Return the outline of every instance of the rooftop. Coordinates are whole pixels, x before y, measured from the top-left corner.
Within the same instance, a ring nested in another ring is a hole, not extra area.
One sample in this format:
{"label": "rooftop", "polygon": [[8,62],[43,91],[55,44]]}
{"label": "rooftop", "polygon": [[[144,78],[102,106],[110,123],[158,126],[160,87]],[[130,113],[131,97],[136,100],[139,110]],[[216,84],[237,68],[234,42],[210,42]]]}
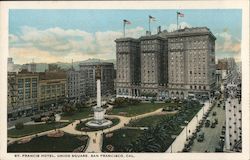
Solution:
{"label": "rooftop", "polygon": [[104,65],[115,65],[113,63],[109,62],[86,62],[78,64],[81,66],[89,66],[92,65],[90,66]]}
{"label": "rooftop", "polygon": [[[158,33],[157,34],[149,35],[145,35],[140,37],[139,39],[164,39],[172,37],[181,36],[185,36],[198,35],[202,34],[207,35],[209,35],[216,40],[216,38],[212,33],[209,28],[205,27],[194,27],[190,28],[186,27],[187,28],[177,30],[170,32],[166,31],[168,30],[158,31]],[[123,38],[119,38],[115,40],[115,42],[132,41],[137,42],[138,40],[138,39],[127,37]]]}
{"label": "rooftop", "polygon": [[60,79],[66,79],[66,73],[64,72],[42,72],[38,74],[40,75],[39,76],[40,80],[45,80]]}

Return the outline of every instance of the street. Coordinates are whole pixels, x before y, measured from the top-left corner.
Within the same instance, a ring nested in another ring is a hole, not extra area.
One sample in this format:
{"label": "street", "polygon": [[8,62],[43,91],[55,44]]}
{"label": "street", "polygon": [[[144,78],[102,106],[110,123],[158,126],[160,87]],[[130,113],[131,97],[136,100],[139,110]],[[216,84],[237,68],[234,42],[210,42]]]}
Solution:
{"label": "street", "polygon": [[[217,108],[217,104],[212,110],[209,115],[210,120],[217,118],[218,119],[218,123],[215,128],[207,127],[206,128],[204,124],[203,127],[200,129],[205,133],[204,137],[204,141],[202,142],[198,142],[197,139],[195,139],[190,152],[202,152],[204,153],[205,151],[210,152],[215,152],[215,149],[218,145],[220,140],[221,130],[222,132],[222,127],[224,124],[226,119],[225,115],[225,111],[222,106],[218,107]],[[215,117],[211,114],[215,111],[217,113]]]}
{"label": "street", "polygon": [[36,114],[28,117],[21,117],[16,119],[18,120],[10,121],[7,123],[7,127],[9,128],[13,126],[16,126],[14,125],[18,122],[20,122],[24,123],[32,121],[31,118],[32,117],[36,117],[41,115],[42,114],[47,115],[53,112],[61,111],[61,107],[60,106],[57,110],[53,110],[41,113]]}

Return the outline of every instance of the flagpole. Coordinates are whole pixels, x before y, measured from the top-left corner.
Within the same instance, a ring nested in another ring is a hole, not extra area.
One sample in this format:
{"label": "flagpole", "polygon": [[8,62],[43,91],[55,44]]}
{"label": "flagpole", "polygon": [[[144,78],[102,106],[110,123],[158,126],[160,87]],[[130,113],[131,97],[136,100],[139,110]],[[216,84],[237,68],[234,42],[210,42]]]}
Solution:
{"label": "flagpole", "polygon": [[123,21],[123,35],[125,39],[125,21]]}
{"label": "flagpole", "polygon": [[179,15],[178,17],[178,11],[177,14],[177,32],[178,30],[178,19]]}

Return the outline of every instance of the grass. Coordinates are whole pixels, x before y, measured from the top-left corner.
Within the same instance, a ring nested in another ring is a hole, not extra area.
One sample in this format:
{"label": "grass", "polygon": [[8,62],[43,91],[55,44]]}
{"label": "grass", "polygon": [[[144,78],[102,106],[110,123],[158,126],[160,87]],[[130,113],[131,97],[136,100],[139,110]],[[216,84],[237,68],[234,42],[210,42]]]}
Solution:
{"label": "grass", "polygon": [[[171,135],[179,135],[183,129],[181,127],[187,119],[189,122],[201,108],[202,107],[200,104],[196,103],[192,103],[190,102],[189,106],[188,103],[179,105],[180,104],[173,103],[161,104],[149,104],[144,109],[142,105],[142,104],[135,106],[134,111],[135,109],[136,114],[144,112],[150,112],[147,107],[151,106],[152,106],[152,110],[151,111],[162,107],[166,107],[169,105],[173,106],[177,105],[181,106],[181,111],[180,111],[176,114],[177,118],[175,122],[172,123],[177,126],[173,128],[167,128],[168,133]],[[114,146],[114,152],[125,152],[127,147],[131,142],[136,140],[143,131],[139,130],[127,129],[121,129],[123,130],[116,131],[112,137],[108,138],[104,137],[103,146],[102,150],[105,152],[109,152],[106,148],[107,145],[110,144]],[[129,125],[127,126],[140,127],[152,127],[158,124],[162,118],[164,118],[173,115],[153,115],[155,116],[151,116],[131,121]],[[174,139],[170,138],[165,148],[167,149],[170,146]],[[124,109],[123,112],[126,109],[130,112],[132,112],[131,106],[126,108],[120,108],[118,109]],[[126,136],[124,137],[121,135],[125,134]],[[144,110],[141,110],[142,107]]]}
{"label": "grass", "polygon": [[153,115],[155,116],[151,116],[135,120],[131,121],[129,124],[129,126],[134,127],[148,127],[155,126],[159,121],[160,120],[165,117],[169,116],[171,115]]}
{"label": "grass", "polygon": [[28,125],[24,125],[24,128],[19,130],[15,129],[15,128],[8,130],[8,137],[17,138],[26,136],[39,133],[42,132],[55,129],[56,128],[61,128],[69,124],[70,123],[64,123],[54,122],[56,123],[45,124],[47,123],[43,124]]}
{"label": "grass", "polygon": [[103,140],[102,151],[105,152],[109,152],[106,148],[107,145],[113,145],[114,147],[115,152],[126,152],[126,148],[131,142],[136,140],[144,131],[143,130],[129,129],[120,129],[113,132],[113,137],[107,138],[104,134]]}
{"label": "grass", "polygon": [[[79,124],[77,124],[76,129],[76,130],[89,132],[92,131],[104,130],[104,129],[112,127],[118,124],[120,121],[118,118],[113,118],[115,119],[108,119],[112,121],[112,124],[109,126],[102,127],[96,128],[91,128],[86,125],[86,123],[90,121],[90,120],[85,121]],[[83,128],[85,129],[82,129]]]}
{"label": "grass", "polygon": [[93,114],[92,108],[90,107],[86,108],[88,107],[84,108],[82,108],[81,111],[76,111],[74,114],[70,115],[62,114],[61,117],[62,115],[61,119],[64,120],[69,120],[71,121],[78,120],[90,117],[90,114]]}
{"label": "grass", "polygon": [[192,119],[202,107],[203,106],[199,104],[195,104],[197,105],[194,105],[187,107],[180,112],[182,113],[178,113],[182,115],[181,118],[182,116],[181,120],[182,119],[180,123],[183,124],[185,124],[184,121],[191,121]]}
{"label": "grass", "polygon": [[29,142],[24,144],[18,144],[16,141],[15,143],[8,146],[7,151],[8,152],[71,152],[78,147],[85,145],[86,148],[87,140],[88,138],[85,136],[84,135],[85,139],[82,139],[80,138],[84,136],[78,136],[67,134],[66,133],[61,137],[57,137],[57,138],[45,136],[34,138]]}
{"label": "grass", "polygon": [[170,103],[152,103],[154,104],[150,103],[142,103],[135,105],[131,105],[123,107],[116,107],[118,108],[114,107],[109,113],[109,114],[113,114],[118,115],[120,111],[121,112],[125,112],[128,114],[124,115],[130,117],[134,116],[150,112],[152,112],[160,108],[165,108],[165,107],[174,105],[176,104]]}

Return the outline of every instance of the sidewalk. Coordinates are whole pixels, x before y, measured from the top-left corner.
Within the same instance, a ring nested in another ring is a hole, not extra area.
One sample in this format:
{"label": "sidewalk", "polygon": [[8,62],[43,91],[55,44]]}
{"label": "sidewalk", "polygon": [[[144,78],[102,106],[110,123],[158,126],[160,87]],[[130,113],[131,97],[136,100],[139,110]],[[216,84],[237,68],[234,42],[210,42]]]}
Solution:
{"label": "sidewalk", "polygon": [[[171,145],[167,150],[166,152],[169,153],[174,153],[181,152],[183,149],[186,142],[186,137],[187,137],[191,136],[193,132],[195,132],[196,127],[198,122],[202,119],[203,115],[203,108],[205,114],[209,109],[211,106],[211,105],[208,101],[204,103],[204,105],[200,110],[187,125],[187,127],[186,125],[180,134],[179,134]],[[190,133],[189,131],[190,129]]]}

